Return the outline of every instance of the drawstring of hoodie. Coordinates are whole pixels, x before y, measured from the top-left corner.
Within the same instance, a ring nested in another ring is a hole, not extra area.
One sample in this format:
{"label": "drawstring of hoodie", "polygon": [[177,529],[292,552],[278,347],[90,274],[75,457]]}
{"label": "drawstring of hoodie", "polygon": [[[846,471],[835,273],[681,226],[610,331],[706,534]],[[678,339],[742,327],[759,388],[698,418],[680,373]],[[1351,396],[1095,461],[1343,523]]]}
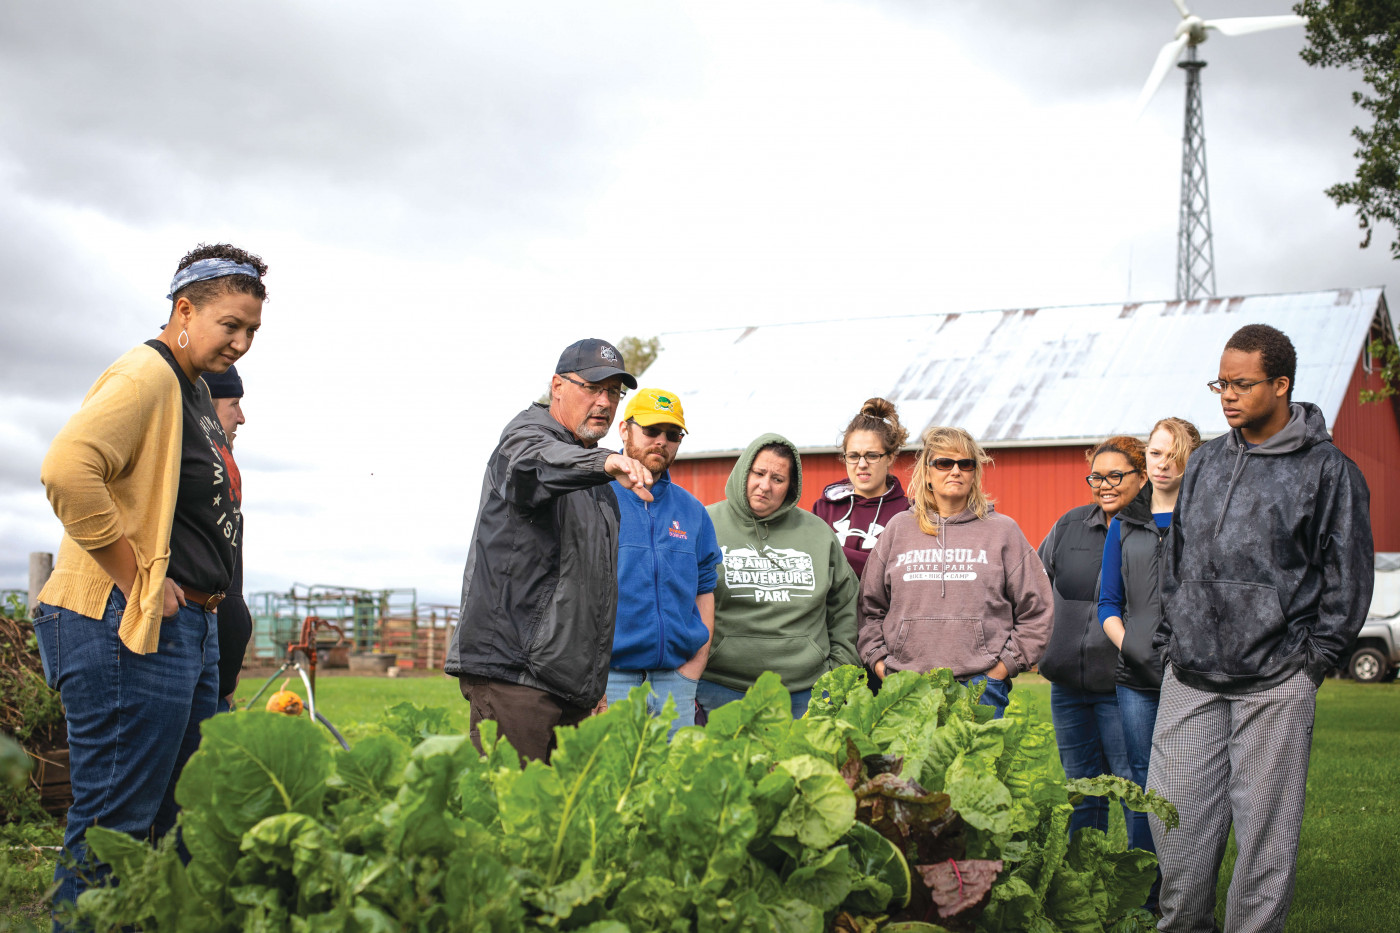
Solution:
{"label": "drawstring of hoodie", "polygon": [[1231,475],[1225,498],[1213,533],[1218,536],[1222,528],[1236,483],[1244,468],[1247,448],[1242,442],[1238,447],[1237,461]]}
{"label": "drawstring of hoodie", "polygon": [[940,576],[941,598],[946,598],[946,581],[948,546],[946,535],[947,522],[940,512],[939,517],[939,533],[941,557],[942,562]]}

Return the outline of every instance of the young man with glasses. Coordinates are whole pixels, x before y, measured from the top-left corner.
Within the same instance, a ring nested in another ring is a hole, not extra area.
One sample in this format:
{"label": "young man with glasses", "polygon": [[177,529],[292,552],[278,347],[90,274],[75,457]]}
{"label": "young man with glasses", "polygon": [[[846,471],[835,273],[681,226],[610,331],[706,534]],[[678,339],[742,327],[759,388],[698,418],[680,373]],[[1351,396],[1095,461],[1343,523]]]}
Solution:
{"label": "young man with glasses", "polygon": [[459,677],[462,693],[471,704],[470,737],[480,750],[480,721],[492,719],[522,757],[547,760],[554,743],[554,726],[578,724],[604,695],[617,599],[616,560],[620,511],[616,489],[629,490],[628,497],[649,501],[653,475],[641,462],[624,454],[596,449],[597,442],[608,432],[625,387],[637,387],[617,348],[603,340],[585,339],[566,347],[551,379],[549,405],[536,402],[508,423],[487,465],[478,514],[464,574],[461,618],[444,670]]}
{"label": "young man with glasses", "polygon": [[1213,926],[1217,874],[1232,824],[1239,850],[1226,906],[1226,931],[1283,930],[1293,895],[1317,688],[1357,633],[1366,615],[1373,585],[1373,551],[1367,486],[1358,467],[1332,444],[1321,410],[1311,403],[1290,402],[1297,362],[1293,345],[1283,333],[1265,325],[1248,325],[1229,338],[1211,389],[1218,394],[1231,431],[1201,446],[1187,464],[1163,561],[1163,617],[1155,643],[1167,656],[1147,783],[1178,806],[1180,827],[1170,832],[1151,819],[1163,877],[1160,901],[1164,930],[1210,930]]}
{"label": "young man with glasses", "polygon": [[695,723],[695,689],[707,662],[714,625],[714,593],[721,556],[713,523],[703,505],[692,494],[672,482],[668,471],[687,429],[682,406],[675,394],[659,389],[641,388],[629,401],[619,428],[626,456],[643,464],[653,474],[652,501],[645,502],[616,489],[621,510],[618,556],[618,605],[606,697],[609,704],[624,700],[632,689],[645,683],[649,686],[648,707],[653,716],[660,712],[668,696],[674,700],[677,715],[670,732]]}

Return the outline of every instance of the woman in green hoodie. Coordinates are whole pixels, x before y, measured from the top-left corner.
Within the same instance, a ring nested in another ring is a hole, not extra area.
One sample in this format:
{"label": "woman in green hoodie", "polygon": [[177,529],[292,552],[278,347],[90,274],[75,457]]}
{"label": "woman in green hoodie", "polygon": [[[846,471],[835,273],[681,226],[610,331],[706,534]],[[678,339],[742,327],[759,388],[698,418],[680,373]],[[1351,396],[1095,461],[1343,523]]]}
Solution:
{"label": "woman in green hoodie", "polygon": [[820,518],[797,507],[801,494],[801,460],[792,443],[778,434],[764,434],[751,443],[736,464],[726,484],[726,499],[708,507],[723,555],[715,596],[715,631],[710,657],[695,698],[705,714],[742,696],[764,671],[776,671],[791,694],[794,719],[805,714],[814,682],[824,673],[845,664],[859,664],[855,649],[858,581],[830,527]]}

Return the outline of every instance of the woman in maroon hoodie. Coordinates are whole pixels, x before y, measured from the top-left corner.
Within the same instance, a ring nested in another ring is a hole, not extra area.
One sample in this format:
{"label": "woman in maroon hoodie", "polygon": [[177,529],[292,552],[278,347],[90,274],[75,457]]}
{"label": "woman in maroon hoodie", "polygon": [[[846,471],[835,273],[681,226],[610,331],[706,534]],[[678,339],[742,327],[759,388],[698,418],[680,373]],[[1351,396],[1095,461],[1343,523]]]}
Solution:
{"label": "woman in maroon hoodie", "polygon": [[840,447],[849,479],[828,485],[810,510],[833,529],[853,570],[859,578],[880,534],[894,516],[908,509],[909,504],[899,480],[889,471],[908,438],[908,432],[900,423],[893,404],[882,398],[870,398],[846,427]]}

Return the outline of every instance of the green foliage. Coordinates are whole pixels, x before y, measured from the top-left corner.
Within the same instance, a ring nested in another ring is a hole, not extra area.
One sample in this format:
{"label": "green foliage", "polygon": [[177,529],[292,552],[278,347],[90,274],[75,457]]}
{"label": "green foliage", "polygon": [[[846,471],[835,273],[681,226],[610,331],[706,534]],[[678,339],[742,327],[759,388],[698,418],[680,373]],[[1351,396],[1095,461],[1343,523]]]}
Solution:
{"label": "green foliage", "polygon": [[634,336],[625,336],[618,342],[617,347],[628,367],[628,371],[639,379],[655,360],[663,348],[658,337],[654,336],[646,339]]}
{"label": "green foliage", "polygon": [[1382,384],[1379,390],[1362,389],[1359,394],[1359,400],[1363,403],[1380,401],[1397,394],[1400,383],[1400,345],[1376,338],[1367,345],[1367,352],[1372,360],[1373,366],[1379,362],[1378,370]]}
{"label": "green foliage", "polygon": [[[1359,71],[1370,91],[1353,93],[1353,102],[1372,118],[1371,127],[1357,126],[1351,131],[1359,146],[1354,153],[1358,162],[1354,181],[1331,186],[1326,193],[1339,205],[1353,205],[1364,236],[1361,247],[1369,246],[1376,223],[1384,221],[1397,228],[1400,220],[1400,3],[1395,0],[1302,0],[1294,6],[1295,12],[1308,18],[1307,31],[1309,45],[1300,53],[1309,66],[1338,67]],[[1400,235],[1390,243],[1393,258],[1400,258]]]}
{"label": "green foliage", "polygon": [[[671,709],[657,719],[646,714],[645,688],[573,729],[562,730],[551,763],[521,762],[490,722],[482,724],[483,756],[463,736],[440,734],[445,719],[408,703],[393,708],[348,751],[336,749],[310,721],[254,712],[211,719],[177,789],[188,865],[168,841],[155,849],[121,834],[92,829],[88,841],[121,883],[84,893],[78,910],[98,931],[136,925],[148,931],[365,930],[818,931],[825,930],[1103,930],[1129,922],[1155,876],[1153,855],[1115,850],[1100,832],[1068,838],[1069,794],[1048,751],[1046,727],[1032,723],[1019,703],[1000,721],[944,672],[893,675],[877,697],[859,669],[835,670],[816,685],[810,715],[793,723],[789,697],[775,674],[764,675],[744,699],[717,710],[706,727],[683,729],[667,743]],[[1115,780],[1075,783],[1073,793],[1103,793],[1164,813],[1159,800]]]}

